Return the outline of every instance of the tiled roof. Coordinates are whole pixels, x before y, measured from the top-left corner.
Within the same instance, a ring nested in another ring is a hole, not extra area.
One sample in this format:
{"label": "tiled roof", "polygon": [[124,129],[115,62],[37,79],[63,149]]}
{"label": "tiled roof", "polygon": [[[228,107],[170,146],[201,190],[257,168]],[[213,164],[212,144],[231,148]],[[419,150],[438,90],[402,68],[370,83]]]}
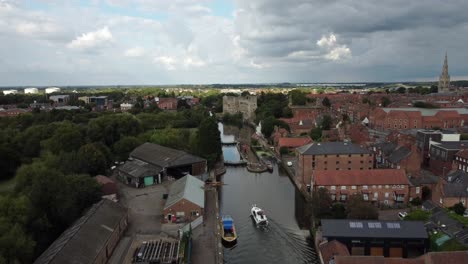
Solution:
{"label": "tiled roof", "polygon": [[370,154],[370,151],[355,144],[343,142],[324,142],[320,143],[312,143],[299,148],[298,150],[301,154],[306,155],[315,155],[338,154]]}
{"label": "tiled roof", "polygon": [[372,170],[318,170],[314,171],[314,180],[316,185],[323,186],[362,185],[409,185],[408,179],[403,169],[376,169]]}
{"label": "tiled roof", "polygon": [[308,137],[305,137],[301,138],[279,138],[278,145],[278,147],[295,147],[293,148],[299,147],[310,143],[313,141]]}
{"label": "tiled roof", "polygon": [[349,256],[350,254],[346,246],[346,245],[343,244],[336,240],[332,240],[332,241],[324,243],[319,245],[319,249],[322,256],[323,262],[328,264],[333,257],[336,256]]}
{"label": "tiled roof", "polygon": [[468,159],[468,149],[463,149],[456,153],[456,156],[458,156],[462,158]]}

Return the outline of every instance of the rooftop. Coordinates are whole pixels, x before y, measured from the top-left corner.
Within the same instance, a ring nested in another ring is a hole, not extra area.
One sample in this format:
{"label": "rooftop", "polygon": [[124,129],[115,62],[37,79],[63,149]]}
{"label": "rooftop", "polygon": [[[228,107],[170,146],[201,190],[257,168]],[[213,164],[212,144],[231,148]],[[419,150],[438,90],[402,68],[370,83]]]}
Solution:
{"label": "rooftop", "polygon": [[445,141],[433,143],[434,146],[449,150],[454,150],[467,149],[468,147],[468,140],[462,140],[460,141]]}
{"label": "rooftop", "polygon": [[322,142],[320,143],[312,143],[299,148],[298,149],[299,152],[304,155],[323,155],[344,154],[370,154],[370,151],[356,144],[349,143],[345,142]]}
{"label": "rooftop", "polygon": [[424,226],[424,223],[419,221],[389,221],[367,220],[328,219],[322,219],[321,223],[322,225],[322,231],[323,237],[332,238],[338,237],[361,238],[388,238],[427,239],[428,235]]}
{"label": "rooftop", "polygon": [[183,151],[178,150],[147,142],[141,145],[132,151],[129,156],[163,168],[166,167],[170,167],[187,165],[201,162],[205,162],[206,160],[196,156],[187,153]]}
{"label": "rooftop", "polygon": [[158,174],[161,170],[162,172],[162,167],[150,164],[146,162],[139,160],[135,160],[131,161],[128,161],[117,169],[127,174],[133,176],[131,177],[141,178],[146,176]]}
{"label": "rooftop", "polygon": [[459,113],[457,114],[468,114],[468,109],[464,108],[438,108],[434,109],[424,108],[407,107],[405,108],[382,108],[387,114],[391,111],[404,111],[413,112],[418,111],[420,112],[422,116],[434,116],[440,111],[455,111]]}
{"label": "rooftop", "polygon": [[45,252],[44,251],[34,263],[38,264],[55,263],[59,264],[68,263],[93,263],[98,254],[104,247],[123,217],[125,217],[127,210],[120,205],[107,199],[104,199],[95,204],[87,211],[85,215],[78,219],[73,225],[63,232],[59,238],[54,241]]}
{"label": "rooftop", "polygon": [[320,186],[357,185],[409,185],[409,182],[403,169],[375,169],[371,170],[318,170],[314,171],[314,180],[316,185]]}
{"label": "rooftop", "polygon": [[204,208],[205,193],[204,190],[205,183],[202,181],[191,175],[187,175],[182,178],[176,181],[171,185],[168,197],[165,204],[164,209],[166,209],[183,199],[185,199],[203,208]]}

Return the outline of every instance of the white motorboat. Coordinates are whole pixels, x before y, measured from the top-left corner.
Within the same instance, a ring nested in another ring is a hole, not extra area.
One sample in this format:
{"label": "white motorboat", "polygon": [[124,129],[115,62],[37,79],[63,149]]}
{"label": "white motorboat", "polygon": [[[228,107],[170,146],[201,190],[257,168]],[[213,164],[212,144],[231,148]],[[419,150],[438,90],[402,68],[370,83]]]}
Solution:
{"label": "white motorboat", "polygon": [[257,225],[267,225],[268,223],[267,217],[266,216],[263,210],[255,205],[253,205],[251,209],[251,215]]}

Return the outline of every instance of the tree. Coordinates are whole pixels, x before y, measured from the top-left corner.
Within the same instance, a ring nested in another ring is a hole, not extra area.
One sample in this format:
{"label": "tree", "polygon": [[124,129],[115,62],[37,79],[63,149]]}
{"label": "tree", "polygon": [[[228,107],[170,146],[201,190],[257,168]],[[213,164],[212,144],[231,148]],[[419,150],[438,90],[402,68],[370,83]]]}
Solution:
{"label": "tree", "polygon": [[389,98],[385,96],[383,98],[382,96],[381,103],[383,107],[388,107],[386,106],[390,105],[391,102]]}
{"label": "tree", "polygon": [[321,123],[321,129],[324,130],[330,130],[332,123],[333,122],[331,116],[329,115],[324,115]]}
{"label": "tree", "polygon": [[410,201],[411,205],[416,206],[420,206],[422,203],[421,199],[418,197],[415,198]]}
{"label": "tree", "polygon": [[0,145],[0,180],[5,180],[10,178],[14,176],[15,173],[17,168],[21,163],[21,158],[19,154],[19,153],[10,147],[2,145]]}
{"label": "tree", "polygon": [[316,127],[311,130],[310,135],[311,139],[313,139],[315,141],[319,140],[321,138],[322,134],[322,129],[320,127]]}
{"label": "tree", "polygon": [[218,125],[216,120],[214,117],[210,117],[203,120],[200,124],[198,131],[198,148],[199,154],[203,157],[207,159],[209,168],[213,167],[215,163],[218,159],[222,153],[222,148],[221,143],[220,132],[218,129]]}
{"label": "tree", "polygon": [[274,130],[274,127],[277,126],[281,128],[284,128],[289,131],[290,130],[289,125],[284,122],[285,121],[278,120],[275,118],[271,116],[270,116],[263,120],[262,121],[262,129],[261,131],[263,135],[267,138],[271,138],[270,137]]}
{"label": "tree", "polygon": [[306,95],[303,92],[299,90],[292,90],[289,94],[290,98],[291,96],[291,101],[292,105],[305,105],[307,101]]}
{"label": "tree", "polygon": [[455,213],[459,215],[463,215],[466,209],[464,205],[460,202],[456,204],[452,207],[451,208]]}
{"label": "tree", "polygon": [[334,203],[332,206],[331,210],[332,218],[335,219],[345,219],[346,217],[346,209],[344,205],[345,204],[339,203]]}
{"label": "tree", "polygon": [[67,121],[60,124],[53,134],[53,136],[46,141],[44,145],[48,149],[56,155],[62,151],[69,152],[74,150],[78,150],[84,141],[83,136],[80,132],[79,126]]}
{"label": "tree", "polygon": [[377,208],[368,202],[364,200],[363,196],[359,194],[354,194],[349,197],[349,199],[347,203],[347,218],[350,219],[378,219],[378,213]]}
{"label": "tree", "polygon": [[430,93],[438,93],[438,87],[435,85],[431,85],[430,89]]}
{"label": "tree", "polygon": [[333,202],[327,188],[319,188],[319,189],[313,192],[311,206],[312,212],[315,218],[319,219],[323,218],[327,218],[331,216],[331,210]]}
{"label": "tree", "polygon": [[331,107],[331,103],[328,97],[325,97],[322,101],[322,105],[326,107]]}
{"label": "tree", "polygon": [[402,94],[406,93],[406,88],[404,87],[400,87],[395,91],[398,93]]}
{"label": "tree", "polygon": [[123,161],[127,159],[130,152],[138,146],[142,144],[140,140],[135,137],[127,136],[129,137],[124,137],[122,138],[114,144],[113,149],[117,159]]}
{"label": "tree", "polygon": [[79,171],[83,173],[87,173],[93,176],[100,174],[104,174],[106,170],[106,157],[95,145],[91,144],[87,144],[82,146],[79,150],[77,154],[77,161],[79,165]]}

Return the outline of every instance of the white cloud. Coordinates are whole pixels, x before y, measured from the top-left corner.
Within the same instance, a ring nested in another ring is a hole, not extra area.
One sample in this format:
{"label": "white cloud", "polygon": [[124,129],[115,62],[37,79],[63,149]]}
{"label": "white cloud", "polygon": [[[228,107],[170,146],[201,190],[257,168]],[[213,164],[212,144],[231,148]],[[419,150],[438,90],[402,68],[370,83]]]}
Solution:
{"label": "white cloud", "polygon": [[351,58],[351,50],[347,47],[343,45],[343,46],[333,48],[333,49],[328,52],[325,56],[326,59],[336,61],[349,58],[350,56]]}
{"label": "white cloud", "polygon": [[104,28],[98,30],[86,33],[84,33],[80,36],[75,39],[68,44],[67,47],[73,49],[90,49],[102,44],[105,43],[109,42],[113,40],[113,36],[111,32],[109,31],[108,27],[102,27]]}
{"label": "white cloud", "polygon": [[329,35],[328,38],[326,36],[322,36],[322,38],[321,39],[317,41],[317,45],[321,47],[333,47],[336,43],[336,37],[333,33]]}
{"label": "white cloud", "polygon": [[129,57],[140,57],[144,55],[145,53],[145,49],[137,46],[126,50],[124,54],[124,56]]}
{"label": "white cloud", "polygon": [[175,58],[168,56],[158,56],[160,57],[155,57],[154,60],[155,63],[159,63],[163,65],[166,69],[171,71],[176,69],[176,64],[177,62]]}
{"label": "white cloud", "polygon": [[351,50],[345,45],[339,45],[337,42],[337,38],[335,34],[331,33],[330,33],[328,37],[324,35],[319,39],[316,43],[319,47],[324,48],[327,52],[323,57],[328,60],[334,61],[338,61],[350,58],[351,56]]}

